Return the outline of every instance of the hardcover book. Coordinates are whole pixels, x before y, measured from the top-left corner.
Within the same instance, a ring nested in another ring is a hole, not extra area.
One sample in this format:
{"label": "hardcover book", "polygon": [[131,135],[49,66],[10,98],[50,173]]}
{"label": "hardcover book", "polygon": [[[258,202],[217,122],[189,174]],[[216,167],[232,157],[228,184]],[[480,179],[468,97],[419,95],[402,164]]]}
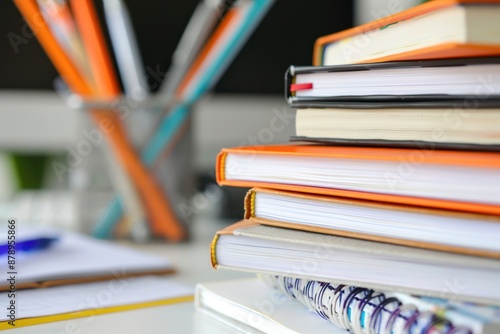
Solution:
{"label": "hardcover book", "polygon": [[430,149],[409,149],[348,147],[302,144],[289,144],[287,145],[273,145],[251,146],[223,149],[217,157],[216,175],[218,184],[225,186],[256,187],[277,189],[401,204],[431,207],[452,210],[496,215],[500,214],[500,187],[492,186],[500,183],[500,157],[499,153],[434,150]]}
{"label": "hardcover book", "polygon": [[314,65],[331,65],[370,62],[379,62],[399,60],[413,60],[486,56],[500,55],[500,22],[498,18],[500,14],[499,0],[436,0],[428,2],[405,11],[376,20],[360,26],[319,38],[315,43],[313,61]]}
{"label": "hardcover book", "polygon": [[500,305],[500,291],[497,287],[500,274],[500,261],[496,259],[477,257],[389,244],[343,237],[262,225],[249,221],[242,221],[219,231],[214,238],[211,248],[211,256],[212,264],[215,269],[227,269],[268,274],[365,287],[390,292],[399,292],[464,301]]}
{"label": "hardcover book", "polygon": [[500,216],[464,213],[445,210],[432,209],[337,197],[259,188],[253,188],[247,194],[245,200],[245,219],[261,224],[293,229],[396,244],[407,246],[452,252],[500,259],[500,245],[497,237],[500,233]]}

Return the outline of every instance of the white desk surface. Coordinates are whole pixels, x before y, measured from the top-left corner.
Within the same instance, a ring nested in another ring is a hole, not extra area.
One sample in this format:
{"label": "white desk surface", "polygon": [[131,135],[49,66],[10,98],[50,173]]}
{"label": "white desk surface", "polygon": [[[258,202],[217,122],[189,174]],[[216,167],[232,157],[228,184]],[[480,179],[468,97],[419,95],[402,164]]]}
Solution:
{"label": "white desk surface", "polygon": [[[128,334],[134,334],[138,333],[151,334],[159,333],[164,334],[184,334],[195,333],[199,334],[226,333],[234,333],[229,327],[210,318],[203,314],[196,313],[193,302],[176,304],[135,310],[131,311],[114,313],[87,318],[75,319],[13,329],[8,332],[15,334],[107,334],[113,333]],[[161,242],[139,245],[126,243],[130,246],[168,258],[175,266],[178,272],[168,278],[173,280],[194,286],[196,283],[246,277],[252,275],[243,273],[222,270],[218,271],[213,270],[210,265],[209,248],[210,242],[217,230],[231,223],[214,222],[213,220],[201,218],[191,224],[192,238],[189,242],[178,244],[166,244]]]}

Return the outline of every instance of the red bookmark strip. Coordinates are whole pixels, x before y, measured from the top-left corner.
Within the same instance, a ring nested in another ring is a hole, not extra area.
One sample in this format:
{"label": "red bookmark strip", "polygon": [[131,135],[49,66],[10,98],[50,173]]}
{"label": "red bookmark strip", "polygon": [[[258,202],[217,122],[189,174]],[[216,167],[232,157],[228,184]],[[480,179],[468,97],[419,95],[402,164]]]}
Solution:
{"label": "red bookmark strip", "polygon": [[306,90],[314,88],[312,83],[302,83],[300,84],[291,84],[290,87],[290,92],[293,92],[301,90]]}

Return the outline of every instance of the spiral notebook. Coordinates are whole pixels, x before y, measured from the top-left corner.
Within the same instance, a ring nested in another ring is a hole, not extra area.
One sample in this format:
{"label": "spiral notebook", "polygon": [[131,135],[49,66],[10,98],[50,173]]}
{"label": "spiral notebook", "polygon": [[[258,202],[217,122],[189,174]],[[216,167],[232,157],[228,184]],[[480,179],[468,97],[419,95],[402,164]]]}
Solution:
{"label": "spiral notebook", "polygon": [[468,303],[453,302],[445,299],[421,297],[400,293],[386,293],[349,285],[338,285],[311,280],[276,276],[262,276],[268,285],[279,290],[289,297],[301,302],[310,310],[339,327],[354,333],[365,333],[368,329],[368,333],[472,333],[476,334],[495,333],[500,332],[500,307]]}
{"label": "spiral notebook", "polygon": [[265,275],[259,278],[205,283],[197,286],[195,298],[195,304],[198,310],[223,322],[245,333],[334,333],[339,334],[350,333],[432,333],[477,334],[498,333],[500,329],[499,307],[474,304],[455,303],[442,299],[432,299],[404,294],[384,293],[354,286],[340,285],[286,277]]}
{"label": "spiral notebook", "polygon": [[326,334],[348,334],[348,332],[325,321],[313,313],[306,310],[301,304],[286,296],[277,290],[269,287],[261,280],[255,277],[243,279],[225,281],[201,283],[196,286],[195,305],[198,311],[223,323],[234,329],[239,333],[256,334],[268,333],[293,334],[305,333]]}

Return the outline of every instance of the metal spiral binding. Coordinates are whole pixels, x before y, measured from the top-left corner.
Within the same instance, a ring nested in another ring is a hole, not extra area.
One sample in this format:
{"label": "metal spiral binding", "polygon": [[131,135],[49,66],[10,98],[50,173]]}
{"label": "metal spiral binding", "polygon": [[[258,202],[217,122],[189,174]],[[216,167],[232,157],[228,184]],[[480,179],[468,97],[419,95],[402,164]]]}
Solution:
{"label": "metal spiral binding", "polygon": [[461,326],[454,326],[450,321],[430,312],[420,312],[415,305],[404,304],[395,297],[387,297],[382,293],[369,289],[345,285],[335,285],[329,283],[295,278],[267,275],[262,278],[270,285],[280,290],[288,296],[297,300],[303,304],[310,310],[315,312],[323,318],[330,321],[336,326],[357,334],[442,334],[473,334],[471,329]]}

